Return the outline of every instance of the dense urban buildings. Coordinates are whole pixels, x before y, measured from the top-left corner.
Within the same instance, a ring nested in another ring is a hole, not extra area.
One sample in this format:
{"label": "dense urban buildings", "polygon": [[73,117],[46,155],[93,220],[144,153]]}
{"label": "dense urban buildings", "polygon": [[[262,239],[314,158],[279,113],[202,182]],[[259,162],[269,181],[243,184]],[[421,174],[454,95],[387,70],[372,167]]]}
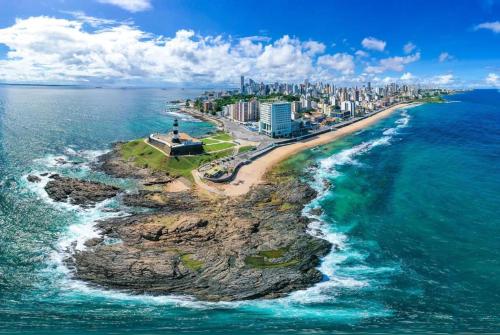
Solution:
{"label": "dense urban buildings", "polygon": [[337,123],[351,118],[364,116],[369,113],[391,105],[395,103],[418,99],[436,95],[445,91],[421,86],[391,83],[375,87],[369,81],[365,85],[350,87],[343,87],[328,83],[310,83],[307,79],[302,83],[259,83],[251,79],[240,76],[240,88],[236,90],[206,92],[193,103],[201,111],[217,114],[238,123],[247,124],[263,133],[272,137],[286,137],[301,133],[306,129],[312,129]]}

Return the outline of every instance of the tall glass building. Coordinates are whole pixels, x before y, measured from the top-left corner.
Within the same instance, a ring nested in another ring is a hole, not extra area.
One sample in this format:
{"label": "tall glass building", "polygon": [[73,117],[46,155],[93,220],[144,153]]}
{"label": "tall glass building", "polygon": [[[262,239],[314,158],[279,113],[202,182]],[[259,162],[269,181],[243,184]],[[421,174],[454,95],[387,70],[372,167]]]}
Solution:
{"label": "tall glass building", "polygon": [[291,103],[287,102],[275,102],[271,103],[260,103],[260,111],[259,132],[274,138],[279,137],[289,137],[292,131],[291,108]]}

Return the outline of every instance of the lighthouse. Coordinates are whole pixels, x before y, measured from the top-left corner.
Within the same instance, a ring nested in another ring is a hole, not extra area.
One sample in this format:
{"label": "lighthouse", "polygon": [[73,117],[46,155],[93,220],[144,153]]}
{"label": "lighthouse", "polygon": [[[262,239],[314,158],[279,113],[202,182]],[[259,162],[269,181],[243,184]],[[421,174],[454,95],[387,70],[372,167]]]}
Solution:
{"label": "lighthouse", "polygon": [[172,134],[172,142],[175,143],[181,143],[179,136],[178,125],[178,121],[176,117],[174,120]]}

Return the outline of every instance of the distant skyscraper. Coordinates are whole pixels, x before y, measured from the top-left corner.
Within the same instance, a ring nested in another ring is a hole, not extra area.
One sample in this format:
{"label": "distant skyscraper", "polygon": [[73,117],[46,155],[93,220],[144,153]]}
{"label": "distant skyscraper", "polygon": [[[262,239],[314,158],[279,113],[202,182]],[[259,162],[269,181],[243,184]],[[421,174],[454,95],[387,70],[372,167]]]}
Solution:
{"label": "distant skyscraper", "polygon": [[245,93],[244,78],[244,76],[241,76],[240,79],[240,91],[243,95]]}

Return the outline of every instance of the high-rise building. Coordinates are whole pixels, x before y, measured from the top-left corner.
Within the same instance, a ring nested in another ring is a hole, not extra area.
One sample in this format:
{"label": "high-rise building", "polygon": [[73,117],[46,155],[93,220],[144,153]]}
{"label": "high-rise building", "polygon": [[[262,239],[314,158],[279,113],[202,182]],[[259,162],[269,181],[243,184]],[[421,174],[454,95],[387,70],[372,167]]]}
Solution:
{"label": "high-rise building", "polygon": [[287,137],[291,135],[292,128],[291,113],[291,104],[288,102],[276,102],[272,103],[260,103],[260,113],[259,132],[267,135],[271,137]]}
{"label": "high-rise building", "polygon": [[301,102],[297,101],[293,101],[292,103],[291,101],[291,112],[294,113],[299,113],[301,109]]}
{"label": "high-rise building", "polygon": [[356,107],[354,102],[350,101],[344,101],[341,106],[341,110],[345,112],[348,112],[350,116],[354,116],[355,114]]}
{"label": "high-rise building", "polygon": [[240,93],[243,94],[245,93],[245,89],[244,76],[241,76],[240,79]]}
{"label": "high-rise building", "polygon": [[257,121],[259,115],[258,104],[257,100],[254,99],[248,102],[241,101],[234,104],[228,105],[226,110],[229,117],[235,121],[244,122]]}

